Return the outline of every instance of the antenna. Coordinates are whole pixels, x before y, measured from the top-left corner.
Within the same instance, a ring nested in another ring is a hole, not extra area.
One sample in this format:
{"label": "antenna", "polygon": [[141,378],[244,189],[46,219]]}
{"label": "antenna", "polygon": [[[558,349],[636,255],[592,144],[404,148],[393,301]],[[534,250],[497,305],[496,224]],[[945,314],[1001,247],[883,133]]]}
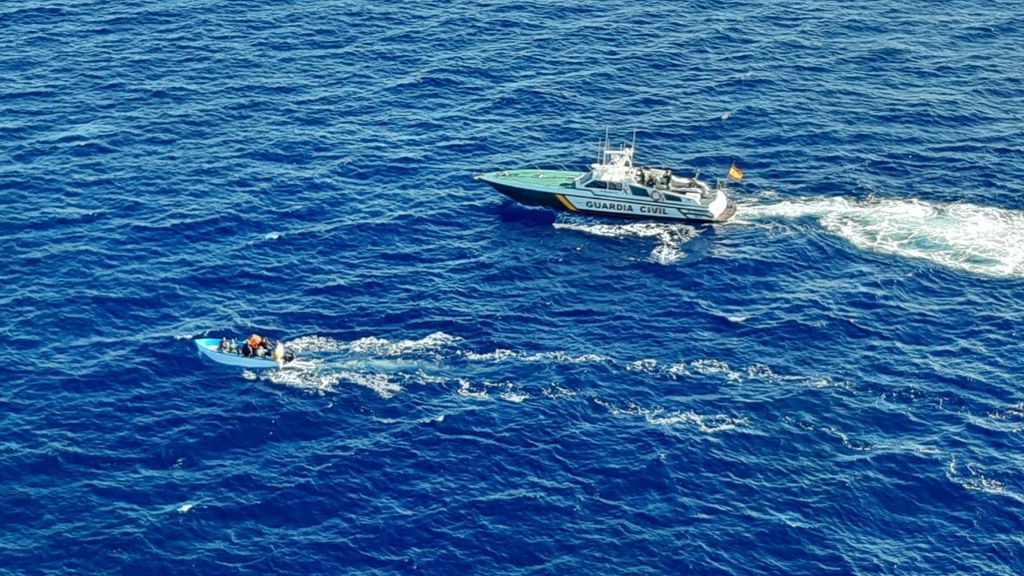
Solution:
{"label": "antenna", "polygon": [[608,149],[608,128],[606,127],[604,139],[602,143],[599,152],[598,164],[603,164],[605,161],[605,154]]}

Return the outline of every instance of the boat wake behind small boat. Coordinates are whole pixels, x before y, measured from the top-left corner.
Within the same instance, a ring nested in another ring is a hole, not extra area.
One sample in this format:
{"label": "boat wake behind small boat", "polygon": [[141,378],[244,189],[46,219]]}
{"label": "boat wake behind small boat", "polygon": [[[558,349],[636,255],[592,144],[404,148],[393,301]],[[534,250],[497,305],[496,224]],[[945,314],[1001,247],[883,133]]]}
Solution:
{"label": "boat wake behind small boat", "polygon": [[244,356],[241,352],[241,348],[233,345],[224,346],[225,341],[234,344],[234,340],[228,340],[216,338],[203,338],[194,340],[201,357],[205,357],[218,363],[252,369],[297,368],[308,369],[314,367],[314,363],[296,360],[293,355],[282,350],[275,357],[271,355],[263,356]]}
{"label": "boat wake behind small boat", "polygon": [[[634,166],[634,146],[610,149],[605,140],[599,162],[592,164],[588,172],[542,169],[525,169],[491,172],[475,176],[503,194],[523,204],[545,206],[560,210],[607,216],[715,223],[726,221],[736,213],[735,205],[728,196],[728,190],[720,179],[714,188],[699,178],[699,172],[692,177],[679,177],[669,168]],[[729,175],[742,173],[734,167]]]}

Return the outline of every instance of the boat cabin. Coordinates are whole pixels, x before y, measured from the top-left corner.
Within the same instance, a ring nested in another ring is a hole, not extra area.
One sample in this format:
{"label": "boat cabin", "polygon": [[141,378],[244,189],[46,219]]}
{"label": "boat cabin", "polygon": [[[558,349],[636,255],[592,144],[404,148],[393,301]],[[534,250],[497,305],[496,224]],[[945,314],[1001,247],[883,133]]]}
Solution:
{"label": "boat cabin", "polygon": [[591,165],[589,171],[577,177],[574,181],[575,189],[595,189],[620,191],[639,197],[652,198],[656,200],[666,199],[679,201],[681,196],[692,194],[696,195],[696,201],[713,192],[706,183],[698,179],[699,171],[694,177],[682,178],[675,176],[670,168],[654,167],[638,167],[633,164],[633,147],[624,147],[618,150],[606,148],[602,150],[601,161]]}

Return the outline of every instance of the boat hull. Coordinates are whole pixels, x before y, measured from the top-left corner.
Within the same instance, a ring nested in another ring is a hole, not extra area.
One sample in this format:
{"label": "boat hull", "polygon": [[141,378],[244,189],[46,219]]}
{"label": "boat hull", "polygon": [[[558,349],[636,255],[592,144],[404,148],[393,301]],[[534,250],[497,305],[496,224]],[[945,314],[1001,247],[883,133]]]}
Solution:
{"label": "boat hull", "polygon": [[195,343],[200,355],[213,361],[222,364],[254,369],[267,369],[280,368],[286,363],[263,357],[246,357],[239,354],[223,352],[219,351],[220,339],[216,338],[206,338],[204,339],[195,339]]}
{"label": "boat hull", "polygon": [[675,195],[679,200],[656,199],[646,196],[636,196],[614,190],[593,190],[575,187],[574,182],[580,173],[550,170],[517,170],[484,174],[477,177],[504,195],[524,205],[542,206],[558,210],[610,217],[708,223],[723,222],[734,216],[736,206],[720,191],[714,200],[706,204],[688,200],[684,201],[680,195]]}
{"label": "boat hull", "polygon": [[490,181],[486,181],[497,191],[521,204],[533,206],[542,206],[552,208],[558,210],[566,210],[567,208],[560,203],[555,192],[529,190],[498,182]]}

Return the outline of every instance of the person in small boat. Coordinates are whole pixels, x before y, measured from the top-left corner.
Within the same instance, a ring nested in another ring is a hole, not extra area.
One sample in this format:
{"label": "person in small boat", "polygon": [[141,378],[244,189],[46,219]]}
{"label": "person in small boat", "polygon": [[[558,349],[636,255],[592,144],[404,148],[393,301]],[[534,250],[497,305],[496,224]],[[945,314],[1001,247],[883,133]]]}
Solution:
{"label": "person in small boat", "polygon": [[259,337],[253,333],[249,338],[245,340],[240,348],[240,352],[242,356],[249,357],[254,356],[255,354],[256,347],[258,347],[259,341]]}
{"label": "person in small boat", "polygon": [[235,345],[235,343],[233,339],[230,340],[225,337],[222,337],[218,350],[221,352],[228,353],[233,353],[237,352]]}
{"label": "person in small boat", "polygon": [[255,334],[251,334],[241,348],[242,355],[248,357],[264,357],[269,355],[273,348],[271,341],[267,337]]}
{"label": "person in small boat", "polygon": [[283,344],[279,340],[274,346],[271,354],[271,358],[276,361],[287,363],[294,360],[294,354],[290,351],[286,351]]}

